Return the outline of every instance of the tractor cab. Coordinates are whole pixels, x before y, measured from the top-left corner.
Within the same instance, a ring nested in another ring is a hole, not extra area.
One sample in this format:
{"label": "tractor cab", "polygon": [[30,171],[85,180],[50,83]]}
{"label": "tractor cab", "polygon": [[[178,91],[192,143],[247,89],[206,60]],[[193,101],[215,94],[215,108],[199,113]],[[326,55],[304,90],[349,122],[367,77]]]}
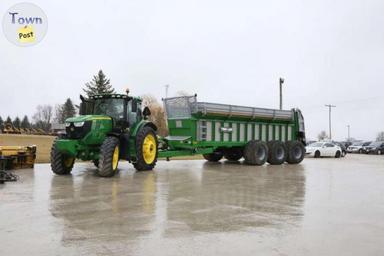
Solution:
{"label": "tractor cab", "polygon": [[82,101],[80,105],[80,115],[108,116],[112,119],[114,128],[119,128],[123,129],[127,128],[131,126],[142,119],[142,109],[141,105],[142,101],[140,98],[131,97],[127,95],[119,94],[106,94],[104,95],[94,95],[87,99],[86,100],[83,96],[79,96]]}

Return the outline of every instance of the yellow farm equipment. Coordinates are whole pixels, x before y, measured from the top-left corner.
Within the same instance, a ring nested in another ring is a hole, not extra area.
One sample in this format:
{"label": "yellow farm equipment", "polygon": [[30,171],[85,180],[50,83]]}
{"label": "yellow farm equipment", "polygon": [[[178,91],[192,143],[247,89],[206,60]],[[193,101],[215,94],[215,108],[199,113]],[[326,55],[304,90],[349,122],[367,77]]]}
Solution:
{"label": "yellow farm equipment", "polygon": [[36,157],[36,146],[0,146],[0,170],[6,170],[26,168],[33,168]]}

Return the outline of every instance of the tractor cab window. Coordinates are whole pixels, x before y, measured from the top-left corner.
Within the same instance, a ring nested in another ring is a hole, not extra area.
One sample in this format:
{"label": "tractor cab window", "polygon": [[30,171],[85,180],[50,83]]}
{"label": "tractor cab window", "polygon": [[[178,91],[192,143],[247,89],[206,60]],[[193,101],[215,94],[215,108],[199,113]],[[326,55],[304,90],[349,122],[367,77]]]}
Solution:
{"label": "tractor cab window", "polygon": [[111,116],[114,120],[119,120],[124,118],[124,99],[107,98],[105,99],[99,99],[95,100],[93,114],[98,115],[106,115]]}
{"label": "tractor cab window", "polygon": [[127,118],[130,125],[131,125],[137,122],[138,112],[137,100],[133,99],[128,102],[127,113],[128,117]]}

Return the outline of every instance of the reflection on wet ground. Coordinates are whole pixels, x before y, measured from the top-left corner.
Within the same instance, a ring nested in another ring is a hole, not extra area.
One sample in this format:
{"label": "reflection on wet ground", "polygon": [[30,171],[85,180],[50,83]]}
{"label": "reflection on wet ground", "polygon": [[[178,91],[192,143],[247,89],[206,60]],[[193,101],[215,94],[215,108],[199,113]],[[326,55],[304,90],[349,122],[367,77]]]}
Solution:
{"label": "reflection on wet ground", "polygon": [[[384,236],[383,188],[384,174],[383,159],[379,157],[349,155],[347,159],[307,159],[300,165],[266,166],[256,167],[235,163],[223,162],[218,165],[201,161],[185,161],[159,162],[155,172],[134,172],[131,166],[125,162],[120,164],[121,173],[110,179],[95,177],[93,165],[79,163],[71,176],[57,176],[50,174],[49,165],[36,165],[35,170],[20,170],[21,182],[0,186],[0,216],[8,222],[0,222],[1,239],[11,245],[25,244],[30,247],[0,248],[0,255],[11,252],[15,255],[65,254],[70,255],[88,254],[112,255],[116,254],[133,255],[151,254],[170,255],[254,254],[259,253],[270,255],[317,255],[324,254],[351,255],[361,252],[383,253],[375,236],[365,236],[360,239],[360,234],[375,234]],[[360,243],[359,249],[349,250],[348,240]],[[366,198],[364,192],[371,197]]]}

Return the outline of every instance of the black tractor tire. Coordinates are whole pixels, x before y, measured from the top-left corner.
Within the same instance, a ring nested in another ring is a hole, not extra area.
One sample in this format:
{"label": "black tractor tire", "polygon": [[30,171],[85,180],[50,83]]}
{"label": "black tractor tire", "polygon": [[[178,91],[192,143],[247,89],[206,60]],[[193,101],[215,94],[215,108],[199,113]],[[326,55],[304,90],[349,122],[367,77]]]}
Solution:
{"label": "black tractor tire", "polygon": [[224,157],[229,161],[236,161],[240,160],[243,156],[243,149],[241,148],[233,147],[235,148],[230,148],[225,150],[224,153]]}
{"label": "black tractor tire", "polygon": [[287,151],[284,143],[280,141],[272,141],[268,142],[268,158],[267,162],[272,165],[278,165],[282,164],[286,161],[287,155]]}
{"label": "black tractor tire", "polygon": [[98,169],[99,165],[99,159],[94,160],[92,161],[96,168],[97,167]]}
{"label": "black tractor tire", "polygon": [[75,160],[75,158],[64,154],[57,149],[55,143],[53,143],[51,150],[51,168],[54,173],[58,175],[67,175],[71,173]]}
{"label": "black tractor tire", "polygon": [[321,154],[320,156],[320,151],[317,150],[314,154],[315,159],[316,158],[320,158]]}
{"label": "black tractor tire", "polygon": [[101,145],[100,150],[99,167],[97,171],[97,174],[102,177],[110,177],[114,176],[117,172],[117,163],[115,167],[113,163],[114,161],[114,155],[116,148],[119,150],[119,140],[117,137],[111,136],[107,136]]}
{"label": "black tractor tire", "polygon": [[297,164],[301,162],[304,158],[305,154],[305,148],[303,144],[301,142],[297,141],[290,141],[286,142],[287,153],[287,157],[286,161],[290,164]]}
{"label": "black tractor tire", "polygon": [[340,158],[341,156],[341,152],[340,151],[336,151],[335,158]]}
{"label": "black tractor tire", "polygon": [[267,161],[268,157],[268,147],[266,143],[261,141],[250,140],[246,145],[244,149],[244,155],[245,163],[251,165],[258,165],[258,166],[262,165]]}
{"label": "black tractor tire", "polygon": [[220,161],[223,157],[223,153],[219,151],[216,151],[218,152],[214,152],[209,154],[203,154],[204,159],[210,162],[216,162]]}
{"label": "black tractor tire", "polygon": [[[138,171],[146,171],[153,170],[156,164],[158,156],[158,142],[156,133],[154,129],[150,127],[144,127],[137,133],[136,138],[136,160],[133,164],[135,169]],[[147,137],[149,138],[152,136],[154,144],[149,145],[148,147],[149,153],[154,154],[154,159],[148,163],[145,159],[144,154],[144,141]]]}

